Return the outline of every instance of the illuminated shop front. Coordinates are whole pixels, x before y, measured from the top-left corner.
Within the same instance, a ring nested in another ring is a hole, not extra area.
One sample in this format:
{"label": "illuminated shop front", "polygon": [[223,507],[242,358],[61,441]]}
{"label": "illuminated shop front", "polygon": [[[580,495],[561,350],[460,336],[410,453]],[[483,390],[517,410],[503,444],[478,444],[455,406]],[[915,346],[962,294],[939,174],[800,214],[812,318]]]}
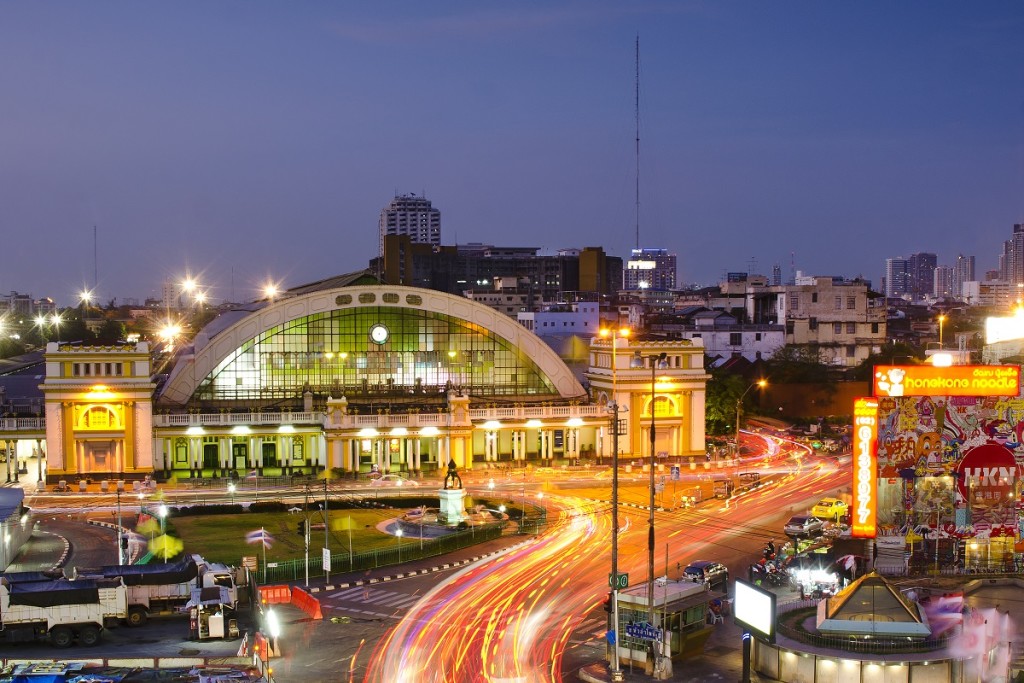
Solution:
{"label": "illuminated shop front", "polygon": [[875,381],[878,430],[878,475],[877,498],[878,535],[884,537],[904,536],[915,561],[923,566],[945,567],[960,566],[982,570],[1005,571],[1014,567],[1015,552],[1021,552],[1020,464],[1024,455],[1024,403],[1019,390],[1019,366],[954,366],[949,368],[909,367],[877,367]]}

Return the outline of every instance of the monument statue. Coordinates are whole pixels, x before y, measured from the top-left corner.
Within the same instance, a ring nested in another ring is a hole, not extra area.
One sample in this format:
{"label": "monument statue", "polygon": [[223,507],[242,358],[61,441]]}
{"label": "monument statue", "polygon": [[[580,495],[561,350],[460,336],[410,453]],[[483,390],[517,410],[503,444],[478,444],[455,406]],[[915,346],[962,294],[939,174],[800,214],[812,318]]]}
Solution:
{"label": "monument statue", "polygon": [[456,465],[453,459],[450,459],[448,466],[448,472],[444,482],[444,489],[462,489],[463,487],[461,478],[458,473]]}

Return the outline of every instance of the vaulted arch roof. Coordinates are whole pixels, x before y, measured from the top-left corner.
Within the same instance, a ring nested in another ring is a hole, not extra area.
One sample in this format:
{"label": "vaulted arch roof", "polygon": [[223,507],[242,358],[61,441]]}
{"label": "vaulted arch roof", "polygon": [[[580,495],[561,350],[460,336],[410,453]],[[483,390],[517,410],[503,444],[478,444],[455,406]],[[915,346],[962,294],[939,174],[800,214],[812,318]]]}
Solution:
{"label": "vaulted arch roof", "polygon": [[505,315],[472,300],[431,290],[398,286],[358,285],[308,292],[273,301],[256,310],[236,312],[198,334],[193,352],[180,357],[158,398],[161,403],[183,405],[193,401],[270,401],[295,397],[306,391],[337,396],[361,392],[431,393],[458,387],[473,396],[530,400],[584,398],[585,391],[565,363],[540,338]]}

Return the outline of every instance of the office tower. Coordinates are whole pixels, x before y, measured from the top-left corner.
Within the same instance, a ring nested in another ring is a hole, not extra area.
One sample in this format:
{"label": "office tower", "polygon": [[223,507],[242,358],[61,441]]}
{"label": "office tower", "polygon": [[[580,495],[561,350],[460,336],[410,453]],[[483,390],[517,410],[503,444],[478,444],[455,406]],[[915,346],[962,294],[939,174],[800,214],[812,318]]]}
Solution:
{"label": "office tower", "polygon": [[676,285],[676,255],[670,253],[665,249],[645,249],[632,249],[630,260],[626,264],[623,278],[625,290],[649,289],[667,291],[675,289]]}
{"label": "office tower", "polygon": [[397,195],[381,212],[379,223],[379,255],[384,256],[384,238],[389,235],[408,235],[412,243],[428,244],[437,246],[441,245],[441,218],[439,209],[432,207],[431,202],[424,197],[413,194]]}

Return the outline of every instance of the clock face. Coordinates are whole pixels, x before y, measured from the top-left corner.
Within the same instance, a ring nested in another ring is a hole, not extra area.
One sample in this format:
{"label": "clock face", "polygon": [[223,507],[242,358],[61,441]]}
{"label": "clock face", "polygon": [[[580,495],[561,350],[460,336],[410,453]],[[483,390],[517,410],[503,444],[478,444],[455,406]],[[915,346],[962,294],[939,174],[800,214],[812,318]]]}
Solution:
{"label": "clock face", "polygon": [[377,324],[370,328],[370,338],[374,343],[381,344],[385,343],[389,337],[389,331],[383,324]]}

